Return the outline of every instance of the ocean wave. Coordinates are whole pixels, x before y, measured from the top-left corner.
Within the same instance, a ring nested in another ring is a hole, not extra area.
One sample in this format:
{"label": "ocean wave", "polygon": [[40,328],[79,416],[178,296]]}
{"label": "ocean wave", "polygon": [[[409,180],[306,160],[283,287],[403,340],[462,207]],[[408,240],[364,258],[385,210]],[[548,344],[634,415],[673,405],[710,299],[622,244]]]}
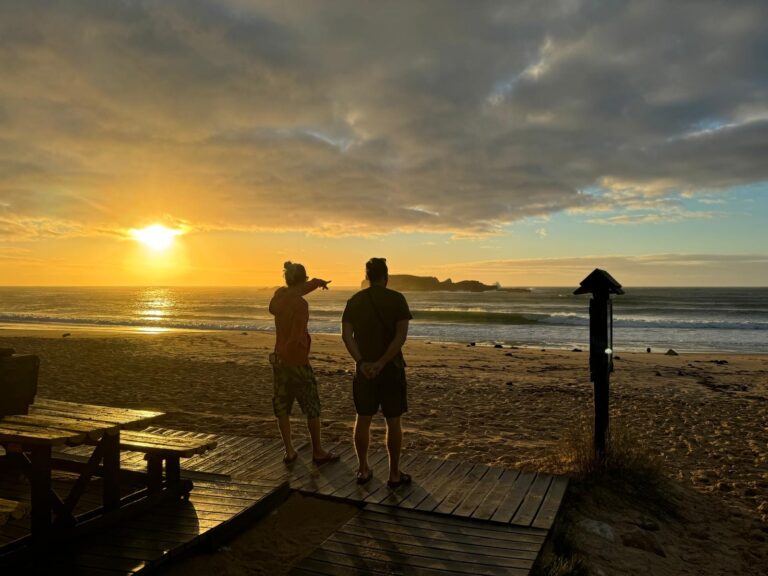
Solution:
{"label": "ocean wave", "polygon": [[[143,327],[206,330],[256,330],[273,329],[273,318],[263,314],[246,316],[232,315],[165,316],[110,318],[99,316],[78,317],[74,316],[13,313],[0,314],[0,323],[49,324],[115,327]],[[589,315],[564,312],[546,314],[493,312],[478,310],[413,310],[414,324],[429,325],[521,326],[532,325],[575,327],[588,327]],[[677,330],[716,330],[759,331],[768,330],[768,322],[753,321],[653,318],[641,318],[614,316],[614,328],[660,329]],[[336,330],[342,312],[329,310],[321,313],[311,312],[312,324],[321,331]]]}
{"label": "ocean wave", "polygon": [[461,311],[453,310],[413,310],[414,321],[421,322],[461,323],[482,324],[497,324],[514,325],[537,324],[539,320],[528,315],[514,313],[494,312],[471,310],[465,310]]}
{"label": "ocean wave", "polygon": [[[614,316],[614,328],[649,328],[703,330],[768,330],[768,322],[742,321],[717,321],[698,319],[650,319],[619,317]],[[540,321],[544,324],[572,326],[589,326],[589,316],[571,314],[554,314]]]}

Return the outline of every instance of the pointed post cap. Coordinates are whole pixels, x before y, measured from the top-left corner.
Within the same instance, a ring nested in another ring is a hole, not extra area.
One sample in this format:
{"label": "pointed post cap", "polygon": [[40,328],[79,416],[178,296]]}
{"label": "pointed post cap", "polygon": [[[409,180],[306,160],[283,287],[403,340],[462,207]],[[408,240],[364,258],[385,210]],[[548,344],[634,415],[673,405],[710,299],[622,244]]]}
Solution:
{"label": "pointed post cap", "polygon": [[575,295],[590,293],[595,294],[615,294],[619,295],[624,294],[620,283],[613,278],[608,272],[600,269],[596,269],[591,273],[580,283],[580,287],[574,291]]}

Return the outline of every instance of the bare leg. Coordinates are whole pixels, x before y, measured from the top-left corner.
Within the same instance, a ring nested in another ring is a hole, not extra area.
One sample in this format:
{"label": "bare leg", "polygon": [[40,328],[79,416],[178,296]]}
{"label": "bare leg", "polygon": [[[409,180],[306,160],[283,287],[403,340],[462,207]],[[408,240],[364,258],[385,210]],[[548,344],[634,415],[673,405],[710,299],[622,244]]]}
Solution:
{"label": "bare leg", "polygon": [[279,430],[284,443],[286,455],[287,458],[292,458],[296,453],[292,443],[290,417],[287,415],[277,416],[277,421]]}
{"label": "bare leg", "polygon": [[394,417],[392,418],[386,418],[387,432],[386,440],[389,457],[389,480],[393,482],[400,482],[400,472],[399,467],[402,443],[402,430],[400,417]]}
{"label": "bare leg", "polygon": [[313,458],[317,459],[324,458],[329,454],[321,447],[321,425],[319,417],[307,417],[307,424],[312,444]]}
{"label": "bare leg", "polygon": [[370,428],[372,416],[357,415],[354,430],[354,443],[359,465],[358,469],[358,473],[362,475],[367,475],[369,471],[368,460],[367,458],[370,441]]}

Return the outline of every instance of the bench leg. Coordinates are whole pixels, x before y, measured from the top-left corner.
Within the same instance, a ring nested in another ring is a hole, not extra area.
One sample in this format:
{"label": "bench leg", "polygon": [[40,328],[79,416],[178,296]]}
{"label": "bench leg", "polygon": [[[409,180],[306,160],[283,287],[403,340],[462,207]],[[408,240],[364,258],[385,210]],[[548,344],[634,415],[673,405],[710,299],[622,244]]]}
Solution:
{"label": "bench leg", "polygon": [[180,458],[177,456],[168,456],[166,459],[166,477],[169,487],[177,487],[180,481]]}
{"label": "bench leg", "polygon": [[104,435],[100,441],[100,445],[103,452],[103,500],[105,510],[114,510],[120,507],[120,488],[119,484],[120,460],[120,439],[118,434],[111,435]]}
{"label": "bench leg", "polygon": [[148,485],[150,492],[160,491],[162,489],[163,477],[163,461],[162,457],[151,455],[146,456],[147,463]]}
{"label": "bench leg", "polygon": [[169,489],[185,500],[188,500],[194,484],[189,480],[182,480],[180,473],[180,457],[176,456],[169,456],[166,460],[166,478]]}
{"label": "bench leg", "polygon": [[41,446],[32,448],[29,474],[31,493],[31,531],[33,539],[39,542],[44,540],[48,537],[51,527],[51,516],[52,508],[50,491],[51,487],[51,446]]}

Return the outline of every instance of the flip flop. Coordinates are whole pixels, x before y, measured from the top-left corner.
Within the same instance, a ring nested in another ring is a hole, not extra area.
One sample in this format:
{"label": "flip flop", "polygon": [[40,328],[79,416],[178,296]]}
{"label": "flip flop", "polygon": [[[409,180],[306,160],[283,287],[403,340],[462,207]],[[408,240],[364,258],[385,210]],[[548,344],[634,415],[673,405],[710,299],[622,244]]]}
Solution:
{"label": "flip flop", "polygon": [[313,463],[316,465],[321,465],[330,462],[335,462],[339,460],[340,456],[331,451],[323,457],[319,458],[313,458]]}
{"label": "flip flop", "polygon": [[363,485],[368,483],[372,478],[373,474],[371,470],[369,470],[367,475],[363,476],[359,471],[357,474],[356,483],[359,485]]}
{"label": "flip flop", "polygon": [[387,484],[389,488],[395,489],[403,485],[407,485],[412,483],[412,477],[408,474],[400,472],[400,481],[388,481]]}
{"label": "flip flop", "polygon": [[298,457],[298,453],[296,451],[292,457],[290,457],[286,454],[284,455],[283,462],[286,464],[290,464],[294,462],[295,462]]}

